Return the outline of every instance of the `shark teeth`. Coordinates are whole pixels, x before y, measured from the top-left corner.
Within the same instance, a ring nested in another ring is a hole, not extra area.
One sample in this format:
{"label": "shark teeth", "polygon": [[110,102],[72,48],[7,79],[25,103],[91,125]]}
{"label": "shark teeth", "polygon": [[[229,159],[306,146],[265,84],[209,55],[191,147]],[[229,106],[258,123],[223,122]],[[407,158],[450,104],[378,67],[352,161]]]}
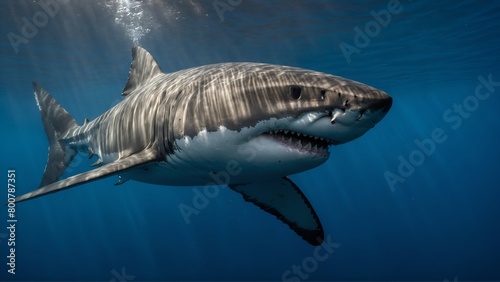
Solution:
{"label": "shark teeth", "polygon": [[288,146],[310,152],[323,154],[327,152],[329,146],[335,143],[322,137],[314,136],[298,132],[287,130],[274,130],[265,133],[262,135],[266,135],[287,145]]}

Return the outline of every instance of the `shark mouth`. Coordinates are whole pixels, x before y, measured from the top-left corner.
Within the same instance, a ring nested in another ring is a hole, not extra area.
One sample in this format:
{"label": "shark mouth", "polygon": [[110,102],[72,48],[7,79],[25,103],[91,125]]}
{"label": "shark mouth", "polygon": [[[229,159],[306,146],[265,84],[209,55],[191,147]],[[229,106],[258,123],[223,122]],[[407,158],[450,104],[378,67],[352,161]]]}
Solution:
{"label": "shark mouth", "polygon": [[335,144],[333,141],[323,138],[292,131],[286,130],[275,130],[273,131],[266,132],[261,135],[274,140],[275,141],[289,147],[310,153],[324,155],[328,155],[328,147]]}

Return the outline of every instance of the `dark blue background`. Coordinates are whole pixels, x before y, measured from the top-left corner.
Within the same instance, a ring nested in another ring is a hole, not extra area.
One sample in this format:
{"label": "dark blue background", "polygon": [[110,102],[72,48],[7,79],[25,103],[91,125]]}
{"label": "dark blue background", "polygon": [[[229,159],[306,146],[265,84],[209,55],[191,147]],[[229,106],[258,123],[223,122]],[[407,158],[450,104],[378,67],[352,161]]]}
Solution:
{"label": "dark blue background", "polygon": [[[321,219],[326,232],[339,247],[309,275],[308,280],[500,280],[500,222],[499,119],[500,87],[477,106],[455,131],[442,115],[475,93],[479,75],[500,82],[500,4],[494,1],[400,1],[401,11],[362,48],[347,61],[339,46],[343,42],[354,46],[355,26],[363,29],[373,18],[370,12],[386,9],[389,1],[243,1],[220,18],[212,1],[145,1],[131,13],[143,12],[142,17],[116,12],[121,1],[60,1],[59,9],[16,53],[8,37],[9,33],[21,34],[23,16],[30,20],[43,9],[32,1],[11,1],[0,2],[0,74],[1,166],[6,188],[8,168],[17,169],[17,195],[36,189],[44,169],[48,145],[32,92],[31,81],[36,80],[54,96],[79,122],[96,117],[117,102],[127,78],[131,47],[137,43],[151,51],[165,72],[216,62],[255,61],[304,67],[358,80],[384,90],[394,97],[394,107],[383,121],[360,139],[331,149],[332,155],[327,163],[315,169],[292,177],[308,197]],[[312,255],[315,250],[274,218],[247,203],[236,193],[225,189],[187,225],[179,212],[178,204],[192,202],[193,189],[164,187],[131,182],[115,187],[116,179],[111,178],[21,204],[17,207],[16,250],[16,275],[7,274],[7,238],[0,237],[0,280],[88,280],[111,281],[122,269],[136,280],[281,280],[283,272]],[[391,190],[384,176],[387,171],[397,173],[400,155],[406,159],[417,147],[413,141],[431,138],[435,128],[441,128],[447,137],[404,181]],[[81,164],[75,166],[73,173],[87,170],[91,163],[83,155]],[[0,217],[7,219],[6,208]],[[143,36],[133,36],[133,29]],[[6,199],[5,187],[0,197]],[[0,235],[8,233],[1,227]]]}

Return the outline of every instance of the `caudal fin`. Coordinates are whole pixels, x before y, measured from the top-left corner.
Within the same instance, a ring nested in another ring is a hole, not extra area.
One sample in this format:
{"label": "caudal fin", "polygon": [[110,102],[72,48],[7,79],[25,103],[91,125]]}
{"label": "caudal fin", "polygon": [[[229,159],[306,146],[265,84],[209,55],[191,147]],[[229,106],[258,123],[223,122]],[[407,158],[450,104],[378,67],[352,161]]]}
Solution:
{"label": "caudal fin", "polygon": [[70,114],[46,91],[37,83],[33,81],[34,92],[37,103],[40,110],[44,127],[49,143],[49,151],[48,158],[43,177],[39,187],[42,187],[53,183],[59,179],[71,162],[77,152],[76,150],[66,145],[61,139],[62,136],[78,126],[76,122]]}

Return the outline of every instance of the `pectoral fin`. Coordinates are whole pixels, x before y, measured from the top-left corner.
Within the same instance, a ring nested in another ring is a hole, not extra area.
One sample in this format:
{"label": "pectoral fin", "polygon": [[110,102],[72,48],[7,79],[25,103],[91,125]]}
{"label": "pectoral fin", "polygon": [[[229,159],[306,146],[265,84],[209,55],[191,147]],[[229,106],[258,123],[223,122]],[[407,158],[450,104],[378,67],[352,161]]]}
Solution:
{"label": "pectoral fin", "polygon": [[315,245],[320,245],[324,239],[324,232],[321,224],[313,208],[305,196],[297,186],[289,179],[285,177],[274,179],[269,181],[244,184],[228,185],[231,189],[243,195],[245,200],[256,205],[265,211],[275,216],[280,220],[285,223],[295,232],[310,244]]}
{"label": "pectoral fin", "polygon": [[157,160],[158,158],[156,151],[152,147],[136,154],[123,158],[90,171],[73,176],[50,184],[16,198],[16,202],[20,202],[42,196],[46,194],[52,193],[84,183],[93,181],[110,176],[122,171],[133,167],[142,164]]}

